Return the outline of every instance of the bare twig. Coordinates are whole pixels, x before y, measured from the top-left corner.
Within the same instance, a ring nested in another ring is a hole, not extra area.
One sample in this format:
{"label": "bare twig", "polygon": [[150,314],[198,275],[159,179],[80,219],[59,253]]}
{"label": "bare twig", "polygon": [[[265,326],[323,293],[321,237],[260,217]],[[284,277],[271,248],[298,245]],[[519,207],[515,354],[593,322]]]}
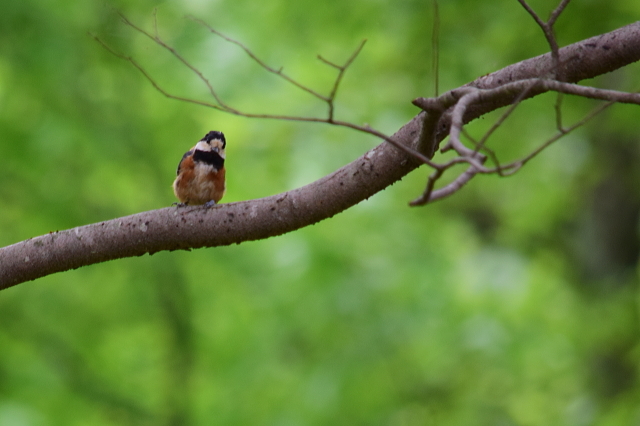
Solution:
{"label": "bare twig", "polygon": [[[616,102],[608,102],[596,108],[585,117],[568,128],[564,129],[558,129],[557,133],[542,144],[536,149],[523,158],[506,165],[501,165],[496,157],[494,152],[485,146],[481,149],[488,150],[492,159],[497,166],[494,168],[486,168],[480,165],[475,161],[467,157],[461,156],[456,158],[436,169],[429,177],[425,190],[421,196],[410,202],[410,206],[421,206],[434,201],[443,199],[453,194],[459,190],[478,174],[497,174],[502,177],[510,176],[517,172],[528,162],[538,155],[545,149],[565,135],[582,126],[597,115],[615,103]],[[467,162],[471,165],[452,182],[439,189],[435,190],[435,184],[443,175],[445,171],[454,165],[461,162]],[[478,148],[481,144],[475,141],[470,136],[470,138]],[[484,156],[479,161],[484,162]],[[464,132],[463,127],[460,131]]]}
{"label": "bare twig", "polygon": [[[613,102],[631,103],[640,105],[640,94],[600,89],[546,79],[526,79],[507,84],[491,89],[478,89],[470,86],[462,92],[442,94],[442,103],[449,103],[454,99],[458,99],[451,108],[451,123],[448,143],[442,148],[443,152],[451,149],[457,152],[459,157],[438,167],[434,173],[430,175],[425,189],[422,195],[410,203],[411,206],[417,206],[449,196],[468,182],[477,174],[490,174],[495,173],[501,176],[509,176],[516,172],[525,164],[558,139],[586,123],[590,119]],[[488,168],[483,165],[487,157],[478,153],[486,148],[486,142],[489,137],[508,117],[524,98],[528,97],[532,92],[539,93],[550,90],[558,92],[559,95],[572,94],[588,98],[610,101],[602,109],[598,109],[567,129],[563,128],[560,119],[560,102],[556,102],[556,113],[558,133],[524,158],[506,165],[499,164],[496,154],[488,150],[496,167]],[[468,148],[460,141],[460,135],[464,133],[465,116],[470,107],[480,104],[490,104],[497,98],[514,97],[514,101],[509,107],[477,143],[469,136],[475,146],[474,151]],[[439,190],[434,190],[435,182],[442,177],[445,171],[461,161],[469,163],[469,168],[452,182]],[[433,111],[438,104],[438,100],[419,99],[414,102],[428,109],[426,113]]]}
{"label": "bare twig", "polygon": [[327,64],[339,70],[338,76],[336,78],[327,101],[329,109],[328,114],[328,121],[333,122],[335,105],[334,103],[337,92],[341,81],[347,69],[353,62],[356,58],[366,43],[366,39],[361,42],[361,43],[347,60],[344,65],[340,66],[326,60],[322,56],[318,55],[318,59]]}
{"label": "bare twig", "polygon": [[[429,177],[424,192],[417,198],[409,203],[410,206],[421,206],[433,201],[444,198],[458,190],[479,172],[479,168],[483,168],[480,162],[484,161],[485,157],[480,155],[478,159],[474,159],[469,157],[460,156],[454,158],[445,164],[439,165]],[[452,182],[444,187],[437,190],[434,189],[436,181],[441,178],[445,171],[460,163],[470,163],[469,168]]]}
{"label": "bare twig", "polygon": [[498,174],[502,177],[502,167],[500,162],[495,151],[488,147],[486,143],[487,132],[480,141],[476,141],[471,135],[470,136],[464,127],[461,133],[474,145],[476,152],[482,150],[494,164]]}
{"label": "bare twig", "polygon": [[421,206],[431,202],[445,198],[453,194],[459,190],[474,177],[478,173],[474,166],[470,166],[467,170],[458,176],[454,181],[439,189],[433,190],[433,182],[431,186],[432,191],[426,192],[420,197],[414,200],[409,203],[410,206]]}
{"label": "bare twig", "polygon": [[[476,144],[476,151],[487,149],[486,147],[486,143],[488,139],[506,120],[515,110],[527,95],[531,89],[531,86],[526,86],[521,92],[520,94],[514,101],[492,126],[483,136]],[[499,164],[496,157],[495,159],[498,169],[500,169]]]}
{"label": "bare twig", "polygon": [[563,93],[558,93],[554,107],[555,110],[556,124],[557,131],[564,132],[562,121],[562,111]]}
{"label": "bare twig", "polygon": [[210,32],[239,47],[266,71],[279,76],[300,89],[327,103],[329,108],[328,113],[328,121],[333,123],[334,115],[334,102],[338,89],[340,83],[346,71],[356,58],[364,46],[367,40],[363,40],[343,65],[338,65],[324,58],[320,55],[317,56],[320,61],[338,70],[338,75],[335,80],[329,95],[325,96],[302,84],[285,74],[282,68],[276,69],[268,65],[256,55],[244,44],[226,35],[215,29],[202,20],[194,17],[189,16],[190,19],[206,27]]}
{"label": "bare twig", "polygon": [[233,113],[233,112],[219,105],[213,104],[206,102],[174,95],[168,92],[154,80],[146,70],[133,58],[120,53],[114,50],[107,44],[105,42],[95,35],[90,33],[90,35],[108,51],[115,56],[119,58],[127,61],[140,71],[143,75],[152,85],[155,89],[168,98],[199,105],[223,111]]}
{"label": "bare twig", "polygon": [[[617,102],[613,101],[612,102],[608,102],[597,107],[583,118],[569,127],[564,129],[559,129],[555,135],[541,145],[539,147],[523,158],[507,165],[503,166],[503,170],[512,170],[508,173],[504,173],[504,177],[511,175],[517,171],[528,162],[542,152],[546,148],[564,136],[585,124],[599,114]],[[489,170],[490,174],[494,170]]]}
{"label": "bare twig", "polygon": [[433,21],[432,40],[432,73],[434,80],[434,96],[438,98],[439,92],[439,42],[440,24],[440,20],[438,0],[433,0],[433,10],[434,16]]}
{"label": "bare twig", "polygon": [[[555,70],[555,78],[560,81],[564,81],[562,67],[559,57],[559,48],[555,37],[554,26],[556,21],[568,4],[570,0],[562,0],[560,4],[553,10],[547,22],[542,24],[541,21],[537,16],[528,6],[524,1],[525,8],[534,18],[543,31],[551,50],[552,54],[553,65]],[[558,92],[555,105],[556,126],[559,131],[563,133],[562,116],[562,110],[563,94]]]}
{"label": "bare twig", "polygon": [[[123,14],[119,12],[119,15],[125,24],[129,26],[138,32],[144,35],[168,51],[188,68],[197,75],[200,80],[204,82],[211,94],[221,108],[219,109],[234,113],[235,110],[224,103],[205,76],[195,67],[191,64],[172,47],[165,43],[157,34],[157,23],[156,26],[156,35],[154,36],[136,25],[132,22]],[[156,21],[154,14],[154,22]],[[106,45],[102,41],[101,44]]]}
{"label": "bare twig", "polygon": [[548,21],[544,22],[528,4],[525,0],[517,0],[532,17],[538,25],[541,28],[550,47],[553,65],[553,69],[555,70],[555,78],[558,80],[563,81],[562,73],[559,55],[559,47],[556,40],[553,27],[556,21],[568,4],[570,0],[562,0],[561,2],[551,14]]}
{"label": "bare twig", "polygon": [[239,47],[253,60],[261,67],[270,73],[277,75],[293,85],[319,99],[326,102],[328,101],[328,97],[325,96],[298,82],[284,73],[282,68],[276,69],[269,66],[262,60],[250,49],[242,43],[226,35],[215,29],[202,20],[189,15],[188,18],[207,28],[212,33],[220,37],[226,41]]}

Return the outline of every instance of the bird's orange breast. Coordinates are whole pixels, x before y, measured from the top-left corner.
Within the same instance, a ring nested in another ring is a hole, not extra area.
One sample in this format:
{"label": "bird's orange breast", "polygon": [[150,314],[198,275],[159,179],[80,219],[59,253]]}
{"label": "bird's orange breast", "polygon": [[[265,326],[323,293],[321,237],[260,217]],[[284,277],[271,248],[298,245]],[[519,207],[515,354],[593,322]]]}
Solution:
{"label": "bird's orange breast", "polygon": [[225,192],[225,171],[224,167],[218,170],[210,164],[193,162],[193,156],[188,156],[183,159],[179,167],[179,173],[173,185],[174,192],[177,198],[184,204],[197,205],[204,204],[212,200],[218,203],[222,198]]}

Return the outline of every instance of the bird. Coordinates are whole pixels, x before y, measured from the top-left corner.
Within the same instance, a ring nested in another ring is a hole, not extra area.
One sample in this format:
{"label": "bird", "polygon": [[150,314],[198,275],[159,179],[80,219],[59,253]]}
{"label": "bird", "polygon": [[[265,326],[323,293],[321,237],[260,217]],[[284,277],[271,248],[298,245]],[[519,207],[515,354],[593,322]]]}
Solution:
{"label": "bird", "polygon": [[209,131],[197,144],[184,154],[177,168],[177,176],[173,184],[174,195],[180,200],[177,206],[194,205],[203,205],[210,207],[218,203],[226,192],[225,174],[226,140],[224,134],[219,131]]}

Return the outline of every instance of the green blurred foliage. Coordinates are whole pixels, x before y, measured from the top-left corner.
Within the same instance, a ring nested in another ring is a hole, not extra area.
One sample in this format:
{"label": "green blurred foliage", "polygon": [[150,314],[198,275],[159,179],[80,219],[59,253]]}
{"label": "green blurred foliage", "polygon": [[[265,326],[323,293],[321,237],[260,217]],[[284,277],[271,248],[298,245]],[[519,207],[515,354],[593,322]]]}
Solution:
{"label": "green blurred foliage", "polygon": [[[0,425],[326,425],[625,425],[640,424],[638,276],[640,190],[637,106],[616,106],[547,150],[512,178],[480,177],[450,199],[422,208],[408,209],[407,202],[421,192],[428,172],[422,168],[387,190],[329,220],[281,237],[234,246],[125,259],[53,275],[0,292]],[[417,113],[409,100],[433,93],[431,66],[432,3],[414,1],[198,1],[74,2],[62,0],[25,0],[0,4],[0,246],[42,234],[169,205],[174,200],[170,187],[180,155],[209,129],[223,130],[228,138],[228,202],[267,196],[314,181],[364,153],[379,141],[351,131],[323,125],[239,118],[162,97],[132,66],[108,53],[87,34],[96,34],[115,48],[138,59],[160,83],[177,93],[209,101],[205,87],[171,56],[120,22],[116,9],[151,32],[156,8],[160,35],[202,70],[227,102],[248,112],[322,115],[326,107],[257,66],[244,53],[183,16],[192,14],[249,46],[267,62],[317,90],[328,93],[335,71],[315,59],[317,54],[341,63],[365,37],[367,45],[344,79],[337,103],[338,117],[392,133]],[[440,3],[440,91],[454,88],[483,74],[546,51],[543,35],[516,1],[455,0]],[[554,133],[553,94],[523,104],[490,142],[503,162],[523,156]],[[572,2],[557,24],[558,39],[563,45],[623,26],[640,16],[640,3],[635,0]],[[620,91],[640,88],[636,65],[590,82]],[[577,120],[597,104],[566,97],[563,112],[567,124]],[[495,112],[468,127],[478,137],[500,114]],[[557,1],[531,0],[531,4],[545,18]]]}

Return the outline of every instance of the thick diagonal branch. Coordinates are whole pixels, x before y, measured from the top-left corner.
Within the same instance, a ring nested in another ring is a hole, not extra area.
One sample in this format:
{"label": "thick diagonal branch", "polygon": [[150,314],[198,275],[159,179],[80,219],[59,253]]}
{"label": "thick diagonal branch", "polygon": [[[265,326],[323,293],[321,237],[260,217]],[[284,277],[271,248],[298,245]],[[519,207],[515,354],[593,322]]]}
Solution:
{"label": "thick diagonal branch", "polygon": [[[307,186],[266,198],[242,202],[225,204],[209,209],[201,207],[165,208],[40,236],[0,249],[0,289],[50,274],[118,258],[138,256],[159,251],[219,246],[266,238],[292,231],[330,217],[356,204],[389,186],[422,164],[415,157],[384,142],[358,159],[327,176]],[[640,23],[635,23],[612,32],[577,43],[560,50],[560,60],[565,66],[565,81],[574,82],[599,75],[627,65],[640,59]],[[474,81],[470,85],[481,88],[497,87],[511,81],[540,77],[549,70],[551,63],[550,55],[544,55],[508,67]],[[430,122],[419,115],[404,126],[394,136],[395,140],[415,148],[422,122]],[[505,95],[505,98],[471,107],[465,116],[466,122],[514,101]],[[449,113],[445,113],[439,122],[436,136],[441,139],[447,134]]]}

